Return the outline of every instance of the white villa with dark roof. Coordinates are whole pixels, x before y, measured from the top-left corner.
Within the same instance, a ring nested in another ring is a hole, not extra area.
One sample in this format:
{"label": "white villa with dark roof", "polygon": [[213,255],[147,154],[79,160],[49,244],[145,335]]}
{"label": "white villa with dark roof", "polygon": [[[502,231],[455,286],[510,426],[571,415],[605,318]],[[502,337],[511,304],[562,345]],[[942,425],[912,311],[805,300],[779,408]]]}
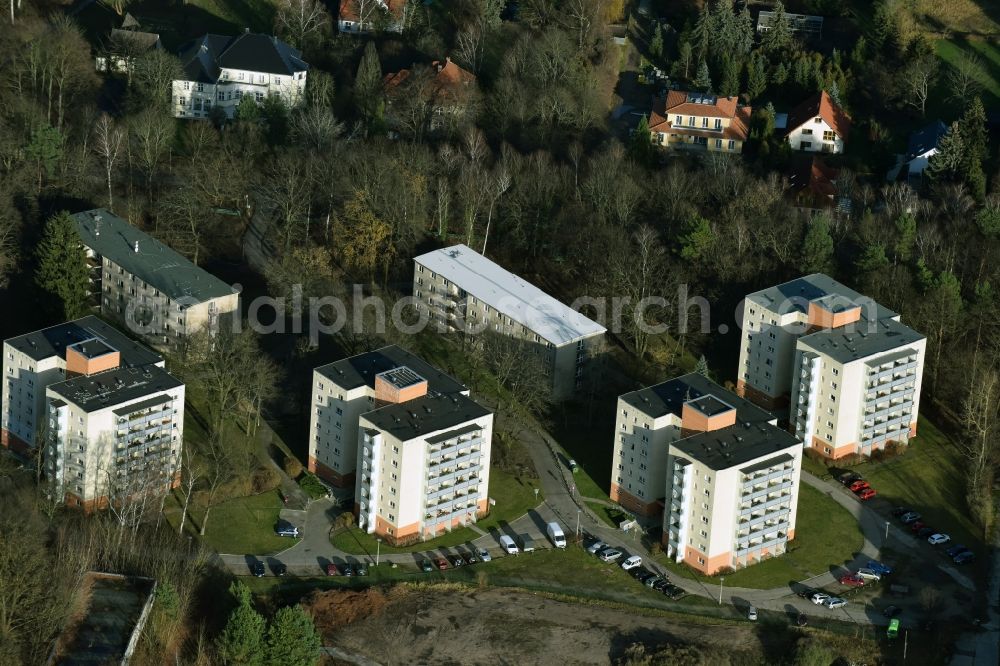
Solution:
{"label": "white villa with dark roof", "polygon": [[600,351],[606,329],[465,245],[460,244],[426,253],[414,259],[414,295],[424,306],[430,318],[444,332],[462,332],[473,335],[489,330],[523,341],[539,356],[552,379],[551,388],[553,398],[559,400],[571,397],[583,378],[588,364]]}
{"label": "white villa with dark roof", "polygon": [[183,47],[179,54],[185,77],[172,83],[172,104],[175,118],[207,118],[213,106],[223,109],[228,118],[232,118],[243,97],[249,96],[259,104],[268,96],[280,96],[285,105],[291,108],[303,103],[308,66],[301,58],[301,52],[273,36],[246,32],[235,37],[211,34],[207,34]]}
{"label": "white villa with dark roof", "polygon": [[132,332],[157,345],[168,345],[207,326],[211,327],[239,312],[239,295],[234,288],[200,268],[167,246],[105,209],[96,209],[72,215],[91,266],[92,293],[98,299],[101,313],[110,318],[123,322]]}

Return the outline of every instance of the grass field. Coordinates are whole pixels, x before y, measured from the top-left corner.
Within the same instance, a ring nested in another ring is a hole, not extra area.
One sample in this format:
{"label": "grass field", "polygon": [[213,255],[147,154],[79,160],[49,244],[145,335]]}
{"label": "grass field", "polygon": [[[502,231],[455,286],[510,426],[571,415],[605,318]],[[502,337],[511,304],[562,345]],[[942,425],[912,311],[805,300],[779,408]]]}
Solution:
{"label": "grass field", "polygon": [[[541,486],[536,478],[518,477],[500,470],[490,469],[489,497],[497,502],[488,516],[477,522],[479,528],[487,531],[498,526],[502,523],[511,521],[525,514],[544,500],[544,494],[540,491],[536,499],[534,489]],[[475,540],[482,535],[470,528],[460,528],[431,540],[420,542],[411,546],[396,548],[383,543],[380,547],[381,552],[390,553],[404,553],[425,551],[456,546]],[[330,537],[333,546],[345,552],[360,555],[375,555],[377,543],[374,537],[358,528],[354,527],[338,531]]]}
{"label": "grass field", "polygon": [[917,0],[916,7],[916,15],[926,30],[936,32],[945,30],[963,33],[971,33],[979,35],[1000,35],[1000,7],[991,0]]}
{"label": "grass field", "polygon": [[[863,538],[860,528],[852,515],[819,491],[805,484],[801,484],[800,489],[795,538],[789,545],[786,554],[751,566],[726,576],[725,585],[730,586],[763,589],[774,588],[830,571],[831,566],[840,565],[852,559],[863,543]],[[718,585],[718,578],[702,576],[686,566],[671,561],[664,555],[658,560],[678,575]]]}
{"label": "grass field", "polygon": [[[944,64],[941,80],[937,87],[938,94],[928,100],[928,117],[932,117],[931,111],[945,111],[951,104],[945,99],[948,95],[947,76],[947,69],[958,63],[963,54],[975,54],[979,59],[983,68],[979,81],[983,89],[981,94],[984,105],[988,108],[997,106],[1000,102],[1000,48],[992,41],[977,39],[965,39],[958,37],[940,39],[935,42],[936,53]],[[956,116],[959,109],[954,109],[946,118]]]}
{"label": "grass field", "polygon": [[895,505],[908,505],[924,515],[924,522],[948,533],[954,541],[959,541],[972,548],[982,550],[983,536],[968,515],[965,503],[965,487],[962,458],[956,448],[941,431],[925,418],[921,418],[918,423],[917,436],[902,455],[882,463],[866,463],[853,468],[876,488],[880,497]]}
{"label": "grass field", "polygon": [[229,500],[214,507],[211,512],[206,533],[202,539],[209,546],[220,552],[242,554],[268,554],[283,550],[294,545],[293,540],[276,536],[273,531],[283,504],[276,489],[259,495]]}

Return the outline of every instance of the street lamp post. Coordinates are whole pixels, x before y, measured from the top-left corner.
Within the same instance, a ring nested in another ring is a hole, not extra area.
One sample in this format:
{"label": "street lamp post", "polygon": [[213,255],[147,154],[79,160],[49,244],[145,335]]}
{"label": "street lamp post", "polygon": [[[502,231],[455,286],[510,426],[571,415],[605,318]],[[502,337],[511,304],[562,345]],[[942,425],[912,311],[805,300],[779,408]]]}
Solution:
{"label": "street lamp post", "polygon": [[379,566],[380,554],[380,550],[381,538],[376,538],[377,544],[376,560],[375,564],[377,568]]}
{"label": "street lamp post", "polygon": [[719,602],[720,607],[722,603],[723,590],[724,576],[720,576],[720,583]]}
{"label": "street lamp post", "polygon": [[580,539],[580,519],[581,511],[582,510],[578,509],[577,512],[576,537],[578,542]]}
{"label": "street lamp post", "polygon": [[886,544],[888,539],[889,533],[889,531],[890,521],[886,521],[885,524],[885,536],[883,544],[883,548]]}

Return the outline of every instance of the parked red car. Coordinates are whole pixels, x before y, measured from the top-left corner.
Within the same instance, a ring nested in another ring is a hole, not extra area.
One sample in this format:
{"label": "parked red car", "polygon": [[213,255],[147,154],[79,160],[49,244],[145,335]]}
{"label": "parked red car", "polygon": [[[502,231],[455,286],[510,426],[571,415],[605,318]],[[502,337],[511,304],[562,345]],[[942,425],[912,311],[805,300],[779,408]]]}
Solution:
{"label": "parked red car", "polygon": [[849,485],[849,489],[853,492],[857,493],[859,491],[870,487],[870,484],[866,481],[862,480],[858,480]]}
{"label": "parked red car", "polygon": [[856,493],[860,500],[868,500],[876,496],[877,492],[872,488],[868,487]]}
{"label": "parked red car", "polygon": [[917,533],[927,525],[921,521],[917,520],[910,524],[910,529],[912,533]]}
{"label": "parked red car", "polygon": [[865,583],[864,579],[854,574],[845,574],[838,579],[841,584],[853,587],[862,587]]}
{"label": "parked red car", "polygon": [[439,570],[447,570],[450,566],[449,562],[445,558],[441,557],[435,559],[435,564]]}
{"label": "parked red car", "polygon": [[341,575],[339,570],[335,563],[328,563],[326,567],[326,575],[331,576],[337,576]]}

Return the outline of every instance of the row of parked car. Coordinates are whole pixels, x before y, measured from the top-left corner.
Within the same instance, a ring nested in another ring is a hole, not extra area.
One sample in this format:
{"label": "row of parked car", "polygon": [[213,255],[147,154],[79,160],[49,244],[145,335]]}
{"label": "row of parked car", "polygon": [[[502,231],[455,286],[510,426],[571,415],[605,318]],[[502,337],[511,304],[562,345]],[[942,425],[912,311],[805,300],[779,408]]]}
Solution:
{"label": "row of parked car", "polygon": [[866,501],[874,498],[877,494],[876,490],[856,472],[851,472],[841,476],[840,481],[862,501]]}
{"label": "row of parked car", "polygon": [[[636,580],[645,586],[670,598],[676,600],[685,595],[684,590],[670,582],[668,577],[664,574],[658,574],[642,566],[643,562],[641,556],[633,555],[625,558],[620,564],[621,568],[626,571]],[[623,552],[597,539],[592,539],[586,546],[587,552],[596,556],[604,562],[616,562],[624,556]]]}
{"label": "row of parked car", "polygon": [[849,572],[839,577],[838,581],[842,584],[851,587],[861,587],[870,582],[879,582],[883,577],[892,573],[892,568],[880,562],[874,560],[870,560],[865,567],[861,567],[855,572]]}
{"label": "row of parked car", "polygon": [[[923,522],[921,514],[908,507],[900,506],[892,509],[892,515],[898,519],[902,524],[908,526],[911,532],[920,538],[925,538],[930,545],[943,545],[952,541],[949,535],[929,526]],[[955,545],[945,550],[946,555],[951,558],[956,565],[968,564],[974,562],[975,554],[964,545]]]}
{"label": "row of parked car", "polygon": [[473,550],[460,551],[455,554],[430,558],[426,558],[421,561],[420,567],[421,571],[428,573],[432,572],[436,569],[442,571],[453,568],[458,568],[463,566],[470,565],[480,562],[488,562],[492,560],[491,554],[484,548],[480,548]]}

